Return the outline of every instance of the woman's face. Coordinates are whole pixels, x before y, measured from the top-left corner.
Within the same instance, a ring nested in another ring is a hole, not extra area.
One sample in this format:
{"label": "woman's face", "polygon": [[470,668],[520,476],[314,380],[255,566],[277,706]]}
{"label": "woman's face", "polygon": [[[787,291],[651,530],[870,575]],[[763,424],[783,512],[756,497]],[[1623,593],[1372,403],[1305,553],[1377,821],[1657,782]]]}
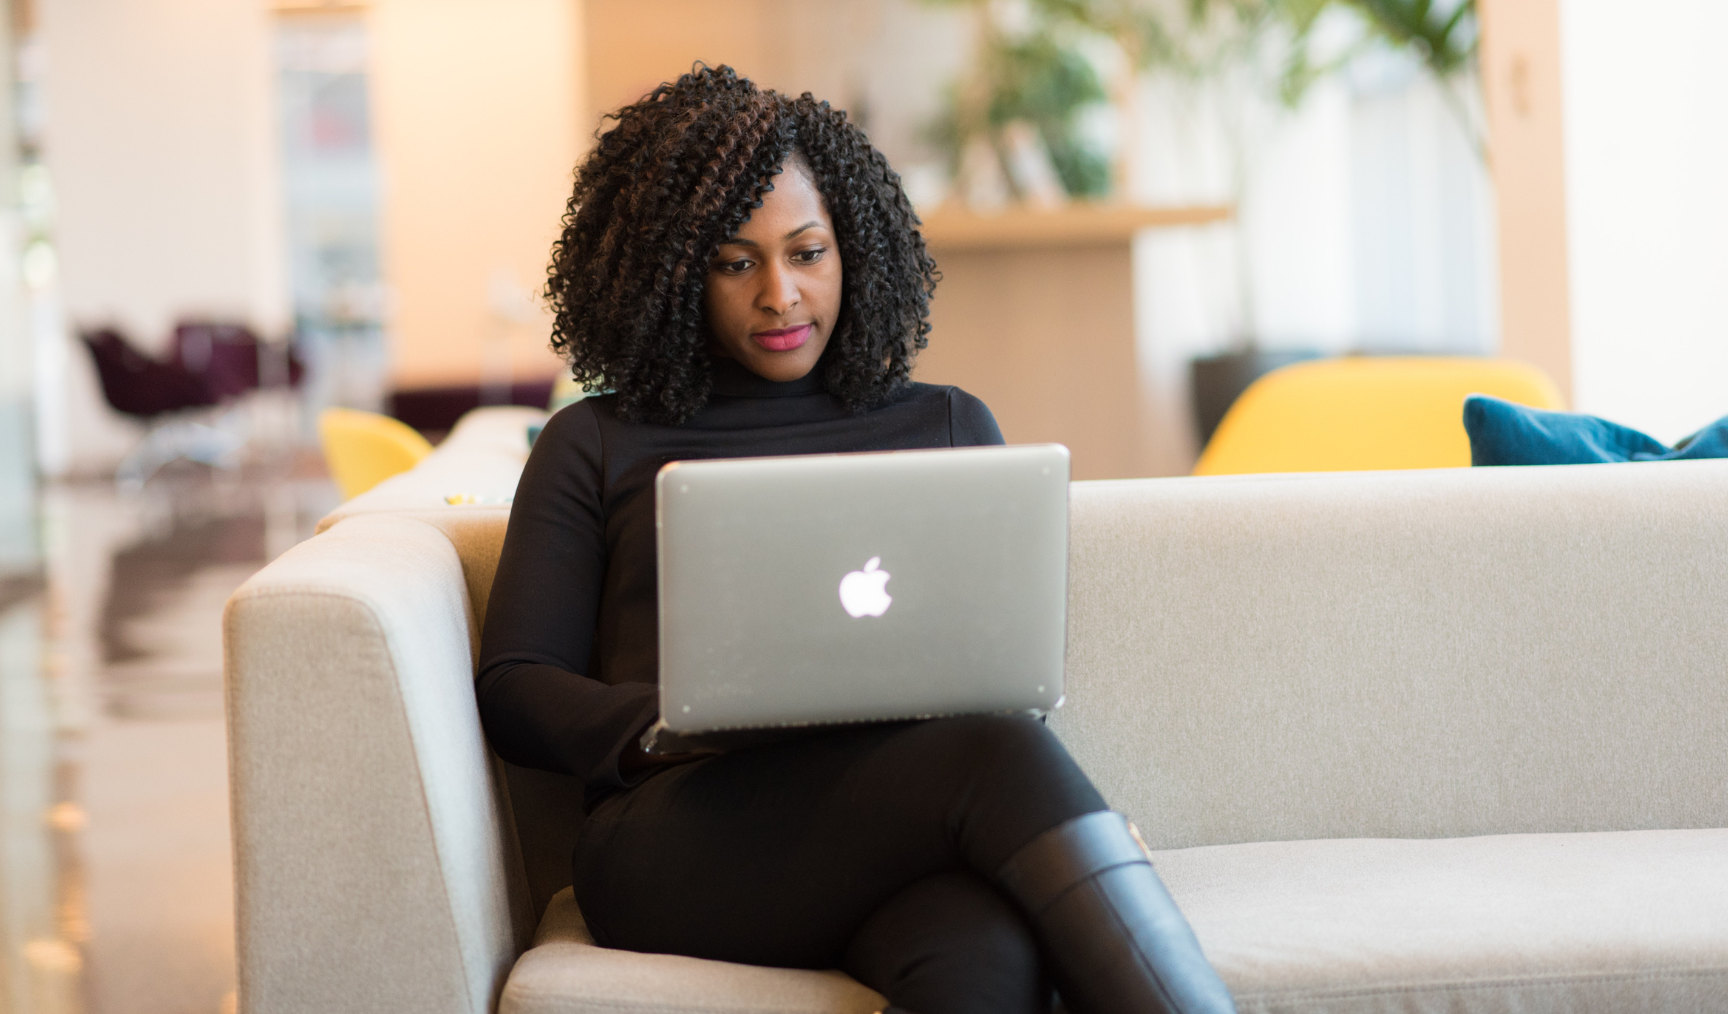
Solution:
{"label": "woman's face", "polygon": [[704,307],[715,354],[732,358],[766,379],[783,382],[802,378],[812,370],[825,349],[842,302],[842,266],[830,216],[808,170],[795,157],[773,181],[773,189],[733,237],[722,244],[705,277]]}

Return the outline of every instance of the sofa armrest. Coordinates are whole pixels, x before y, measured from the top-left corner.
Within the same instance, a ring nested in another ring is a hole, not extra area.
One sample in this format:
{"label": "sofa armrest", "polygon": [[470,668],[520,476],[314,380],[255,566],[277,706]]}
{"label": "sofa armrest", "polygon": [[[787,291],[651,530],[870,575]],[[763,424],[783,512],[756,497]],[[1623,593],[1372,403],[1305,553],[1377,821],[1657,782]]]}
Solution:
{"label": "sofa armrest", "polygon": [[235,592],[224,617],[241,1005],[250,1014],[289,1012],[483,1012],[491,1010],[515,956],[527,942],[533,927],[508,816],[479,726],[472,686],[474,621],[459,555],[445,534],[424,521],[381,514],[353,517],[283,555]]}

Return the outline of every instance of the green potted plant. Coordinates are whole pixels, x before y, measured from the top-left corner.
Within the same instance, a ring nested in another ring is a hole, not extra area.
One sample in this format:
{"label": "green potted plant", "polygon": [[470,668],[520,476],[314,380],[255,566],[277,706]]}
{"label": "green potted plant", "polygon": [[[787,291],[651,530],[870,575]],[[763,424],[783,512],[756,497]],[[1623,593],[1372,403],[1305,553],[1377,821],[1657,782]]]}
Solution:
{"label": "green potted plant", "polygon": [[963,200],[982,211],[1011,201],[1049,208],[1071,199],[1100,199],[1112,190],[1111,153],[1103,139],[1087,131],[1087,113],[1108,110],[1110,96],[1095,65],[1081,47],[1090,30],[1084,24],[1054,16],[1031,4],[1023,8],[1024,18],[1003,19],[1000,6],[966,1],[976,16],[979,50],[968,73],[949,87],[944,109],[927,134],[944,156]]}

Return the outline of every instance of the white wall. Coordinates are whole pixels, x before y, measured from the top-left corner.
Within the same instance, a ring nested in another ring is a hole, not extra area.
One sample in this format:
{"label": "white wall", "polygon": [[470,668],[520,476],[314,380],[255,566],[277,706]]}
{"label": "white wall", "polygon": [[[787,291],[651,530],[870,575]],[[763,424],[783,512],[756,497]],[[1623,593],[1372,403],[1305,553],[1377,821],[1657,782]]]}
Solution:
{"label": "white wall", "polygon": [[550,321],[536,300],[573,181],[573,166],[586,146],[579,119],[585,104],[579,0],[375,0],[369,18],[373,55],[372,94],[382,186],[383,269],[395,306],[389,325],[395,382],[402,387],[537,380],[559,373],[562,365],[549,349]]}
{"label": "white wall", "polygon": [[57,283],[38,305],[38,429],[46,471],[94,471],[115,463],[137,434],[102,404],[86,351],[70,343],[69,332],[82,325],[112,321],[147,349],[160,349],[174,320],[188,313],[237,317],[272,335],[286,328],[288,315],[274,155],[269,19],[265,4],[232,0],[41,0],[39,28],[46,102],[45,158],[55,186],[57,211],[52,233],[60,264]]}
{"label": "white wall", "polygon": [[973,41],[971,13],[958,7],[940,7],[918,0],[609,0],[586,0],[588,104],[584,133],[591,132],[600,115],[639,98],[657,84],[687,72],[695,60],[731,66],[760,85],[793,94],[807,91],[845,110],[866,127],[873,143],[900,172],[937,157],[922,136],[925,126],[941,112],[945,84],[965,69]]}
{"label": "white wall", "polygon": [[1717,0],[1648,0],[1630,17],[1626,5],[1608,0],[1563,0],[1560,6],[1565,171],[1575,407],[1643,430],[1670,442],[1728,412],[1728,222],[1728,62],[1721,54],[1721,40],[1728,37],[1728,6]]}
{"label": "white wall", "polygon": [[239,316],[270,332],[285,326],[287,314],[275,166],[269,19],[265,4],[230,0],[43,0],[41,9],[48,63],[46,157],[55,182],[60,208],[55,231],[64,306],[74,321],[114,319],[154,347],[177,317],[191,311]]}
{"label": "white wall", "polygon": [[1353,188],[1362,185],[1352,175],[1352,95],[1341,80],[1327,80],[1313,87],[1299,110],[1265,124],[1260,154],[1251,166],[1240,206],[1251,301],[1253,337],[1266,347],[1306,347],[1340,351],[1357,342],[1356,297],[1356,257],[1351,226]]}
{"label": "white wall", "polygon": [[[1359,60],[1348,75],[1352,96],[1349,181],[1352,227],[1354,307],[1353,329],[1357,345],[1370,350],[1493,354],[1499,331],[1493,194],[1487,166],[1443,88],[1408,57],[1384,54]],[[1475,116],[1476,94],[1460,81],[1450,94]]]}

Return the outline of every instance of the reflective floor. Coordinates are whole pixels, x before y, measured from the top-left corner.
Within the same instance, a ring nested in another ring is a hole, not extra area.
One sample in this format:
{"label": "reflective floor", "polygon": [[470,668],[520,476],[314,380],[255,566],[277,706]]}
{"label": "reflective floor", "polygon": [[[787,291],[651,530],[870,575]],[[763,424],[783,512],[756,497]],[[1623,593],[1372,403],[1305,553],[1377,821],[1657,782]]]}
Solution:
{"label": "reflective floor", "polygon": [[253,474],[218,473],[192,466],[166,470],[137,493],[123,493],[111,483],[54,486],[44,491],[41,506],[45,566],[41,579],[0,582],[0,930],[6,945],[0,964],[0,1010],[45,1014],[214,1014],[234,1008],[233,922],[222,696],[221,610],[228,595],[263,564],[304,537],[338,498],[314,463],[295,461]]}

